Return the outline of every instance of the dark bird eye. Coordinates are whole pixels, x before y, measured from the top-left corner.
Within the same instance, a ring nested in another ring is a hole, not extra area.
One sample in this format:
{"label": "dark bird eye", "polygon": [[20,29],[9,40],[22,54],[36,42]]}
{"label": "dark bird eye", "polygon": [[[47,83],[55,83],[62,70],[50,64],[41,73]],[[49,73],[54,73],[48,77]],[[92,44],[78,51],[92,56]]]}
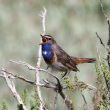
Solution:
{"label": "dark bird eye", "polygon": [[48,40],[51,40],[51,38],[48,38]]}
{"label": "dark bird eye", "polygon": [[47,39],[45,38],[42,39],[43,42],[47,42]]}

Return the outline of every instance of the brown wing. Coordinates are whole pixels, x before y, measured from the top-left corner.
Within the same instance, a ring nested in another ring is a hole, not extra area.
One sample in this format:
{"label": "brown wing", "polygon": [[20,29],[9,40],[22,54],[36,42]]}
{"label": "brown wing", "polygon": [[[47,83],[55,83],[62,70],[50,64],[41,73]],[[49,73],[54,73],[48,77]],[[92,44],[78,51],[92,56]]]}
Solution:
{"label": "brown wing", "polygon": [[59,46],[58,45],[54,45],[53,48],[55,53],[57,57],[57,61],[60,62],[70,70],[77,71],[78,71],[78,67],[77,69],[76,65],[74,61],[73,62],[70,56]]}

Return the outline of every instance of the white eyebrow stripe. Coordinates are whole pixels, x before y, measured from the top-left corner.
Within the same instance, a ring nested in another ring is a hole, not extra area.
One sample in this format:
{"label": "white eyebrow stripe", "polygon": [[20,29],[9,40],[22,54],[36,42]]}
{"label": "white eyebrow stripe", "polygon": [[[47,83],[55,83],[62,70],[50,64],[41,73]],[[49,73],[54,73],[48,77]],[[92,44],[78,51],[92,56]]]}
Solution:
{"label": "white eyebrow stripe", "polygon": [[50,38],[52,37],[46,36],[44,37],[49,38]]}

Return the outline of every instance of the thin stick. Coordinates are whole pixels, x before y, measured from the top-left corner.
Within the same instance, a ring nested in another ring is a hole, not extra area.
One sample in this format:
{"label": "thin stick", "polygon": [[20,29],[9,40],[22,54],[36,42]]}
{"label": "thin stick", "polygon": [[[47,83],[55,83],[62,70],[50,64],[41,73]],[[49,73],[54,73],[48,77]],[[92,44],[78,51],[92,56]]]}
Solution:
{"label": "thin stick", "polygon": [[46,31],[46,25],[45,27],[46,22],[45,24],[46,20],[46,17],[47,11],[45,7],[43,7],[43,10],[39,16],[42,18],[42,22],[43,32],[42,34],[44,35]]}
{"label": "thin stick", "polygon": [[[20,106],[21,104],[23,108],[23,110],[27,110],[26,106],[24,105],[22,99],[18,93],[17,93],[15,85],[13,81],[9,79],[8,74],[7,76],[6,72],[2,72],[2,74],[3,74],[7,84],[13,94],[16,98]],[[4,70],[3,68],[2,70]]]}
{"label": "thin stick", "polygon": [[[41,61],[41,45],[39,46],[38,55],[38,59],[36,69],[36,85],[40,83],[40,73],[38,69],[39,67],[40,69]],[[37,86],[38,98],[39,96],[40,102],[40,110],[45,110],[46,108],[45,109],[45,104],[43,100],[43,98],[41,94],[40,86]],[[40,15],[42,19],[43,33],[44,35],[45,33],[45,22],[46,14],[46,10],[44,7],[44,9],[41,13],[41,15]]]}
{"label": "thin stick", "polygon": [[57,90],[55,95],[54,102],[54,110],[56,110],[56,105],[58,94]]}
{"label": "thin stick", "polygon": [[105,45],[100,37],[96,31],[96,35],[100,41],[100,43],[101,43],[104,48],[105,46]]}
{"label": "thin stick", "polygon": [[[28,82],[30,84],[35,85],[35,82],[27,79],[21,76],[15,75],[14,73],[6,71],[7,70],[1,70],[2,75],[4,71],[7,75],[9,77],[7,78],[14,79],[19,79],[25,82]],[[4,78],[4,75],[1,76]],[[1,74],[0,73],[0,75],[1,75]]]}
{"label": "thin stick", "polygon": [[87,102],[85,97],[83,93],[81,92],[82,97],[86,105],[87,105]]}
{"label": "thin stick", "polygon": [[55,76],[50,72],[42,68],[38,67],[34,68],[36,67],[34,67],[31,65],[27,63],[22,61],[18,61],[10,60],[11,63],[16,63],[14,64],[22,65],[26,67],[30,70],[36,71],[36,68],[39,70],[40,71],[47,73],[51,76],[55,78],[56,79],[58,78]]}
{"label": "thin stick", "polygon": [[15,63],[21,65],[27,66],[26,67],[30,70],[36,70],[34,67],[27,63],[22,61],[17,61],[11,60],[8,62]]}
{"label": "thin stick", "polygon": [[[50,88],[54,90],[58,93],[60,94],[64,101],[68,109],[69,110],[73,110],[74,109],[73,106],[72,101],[66,97],[64,93],[63,94],[63,89],[64,89],[62,85],[60,83],[59,79],[55,76],[51,74],[51,73],[46,70],[36,67],[38,71],[42,71],[47,73],[53,77],[57,80],[57,84],[50,81],[45,81],[45,84],[35,83],[34,82],[27,79],[21,76],[18,76],[11,72],[9,72],[5,70],[1,70],[1,75],[0,73],[1,77],[3,77],[4,79],[3,72],[5,72],[6,73],[8,78],[12,78],[13,79],[17,78],[23,81],[31,84],[36,85],[39,87],[43,87]],[[14,61],[12,62],[14,63],[23,65],[27,67],[29,66],[30,67],[30,65],[24,62],[18,61],[20,62]],[[42,109],[44,110],[47,110],[44,105]],[[32,69],[27,68],[30,70],[35,70],[34,67],[32,67],[30,68],[34,68]]]}
{"label": "thin stick", "polygon": [[46,84],[41,84],[43,83],[36,84],[35,82],[25,78],[21,76],[15,75],[14,73],[6,71],[5,69],[2,69],[0,75],[0,77],[5,78],[4,73],[5,72],[6,73],[8,78],[13,79],[19,79],[25,82],[30,84],[35,85],[42,87],[51,88],[55,90],[56,88],[55,84],[53,84],[49,82],[48,81],[48,85],[46,81],[45,80]]}
{"label": "thin stick", "polygon": [[[37,69],[31,65],[27,63],[22,61],[18,61],[10,60],[11,63],[15,63],[16,64],[25,66],[30,70],[36,71],[35,70]],[[42,68],[38,68],[38,70],[46,73],[56,79],[58,78],[53,74],[47,70],[46,70]],[[94,86],[87,83],[81,81],[82,83],[88,86],[88,89],[96,90],[97,88]],[[63,88],[66,89],[68,87]],[[76,86],[75,84],[74,86]],[[1,77],[2,77],[2,76],[1,75]],[[20,78],[19,77],[19,79],[20,79]]]}

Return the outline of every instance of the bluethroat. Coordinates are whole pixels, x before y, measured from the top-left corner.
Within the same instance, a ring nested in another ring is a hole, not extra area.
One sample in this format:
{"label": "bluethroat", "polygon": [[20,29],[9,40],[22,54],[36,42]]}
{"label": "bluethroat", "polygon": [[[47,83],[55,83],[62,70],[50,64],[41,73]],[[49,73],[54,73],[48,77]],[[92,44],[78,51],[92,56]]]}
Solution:
{"label": "bluethroat", "polygon": [[67,73],[69,73],[71,71],[77,71],[75,72],[79,71],[77,67],[78,64],[87,63],[91,63],[96,61],[96,59],[94,58],[79,58],[68,55],[57,43],[53,37],[49,35],[41,35],[42,39],[42,44],[41,42],[42,48],[42,55],[44,59],[44,60],[48,66],[49,67],[53,68],[52,69],[52,70],[64,72],[63,78]]}

